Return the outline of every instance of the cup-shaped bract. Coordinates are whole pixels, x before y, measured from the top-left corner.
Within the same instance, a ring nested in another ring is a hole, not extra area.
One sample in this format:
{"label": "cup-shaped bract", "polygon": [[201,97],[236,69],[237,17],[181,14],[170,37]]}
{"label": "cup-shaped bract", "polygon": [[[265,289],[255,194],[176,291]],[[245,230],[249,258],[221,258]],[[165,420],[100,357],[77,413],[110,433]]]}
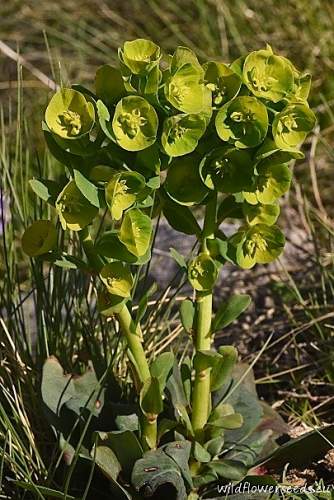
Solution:
{"label": "cup-shaped bract", "polygon": [[57,231],[54,225],[48,220],[37,220],[27,227],[22,237],[22,249],[28,256],[33,257],[39,256],[47,253],[55,247],[57,243]]}
{"label": "cup-shaped bract", "polygon": [[115,261],[107,264],[101,269],[100,274],[101,279],[110,294],[125,298],[130,297],[133,284],[133,278],[131,274],[129,266],[121,262]]}
{"label": "cup-shaped bract", "polygon": [[130,151],[139,151],[148,147],[154,143],[156,139],[158,128],[158,116],[153,106],[142,97],[136,96],[127,96],[120,100],[116,106],[115,112],[112,123],[112,127],[117,144],[124,149]]}
{"label": "cup-shaped bract", "polygon": [[98,208],[90,203],[87,198],[85,198],[77,186],[74,180],[71,180],[63,189],[57,198],[55,206],[63,229],[67,229],[75,231],[79,231],[91,223],[98,213]]}
{"label": "cup-shaped bract", "polygon": [[120,220],[125,210],[129,208],[135,203],[138,196],[143,190],[145,186],[145,178],[139,173],[131,171],[126,171],[114,174],[106,186],[105,191],[105,199],[110,211],[111,215],[114,220]]}
{"label": "cup-shaped bract", "polygon": [[267,110],[264,104],[254,97],[244,96],[239,96],[234,99],[225,105],[218,111],[215,122],[217,132],[220,138],[224,141],[233,143],[238,148],[246,148],[258,146],[264,139],[267,133],[268,127],[268,117]]}
{"label": "cup-shaped bract", "polygon": [[212,93],[212,103],[214,107],[219,107],[225,104],[236,96],[240,89],[242,83],[240,77],[226,65],[220,62],[211,61],[204,64],[203,67],[205,71],[204,79],[207,87]]}
{"label": "cup-shaped bract", "polygon": [[272,127],[274,139],[277,146],[282,149],[291,150],[295,150],[299,148],[307,136],[315,126],[316,120],[314,113],[305,103],[291,103],[275,116]]}
{"label": "cup-shaped bract", "polygon": [[276,203],[264,205],[265,204],[258,204],[254,205],[244,202],[242,207],[244,216],[245,216],[247,223],[251,226],[258,224],[264,224],[268,226],[275,224],[279,216],[280,210],[279,204],[276,201]]}
{"label": "cup-shaped bract", "polygon": [[269,226],[262,224],[257,224],[249,227],[242,228],[234,235],[229,240],[231,245],[235,247],[236,251],[236,261],[239,266],[244,269],[252,268],[256,264],[266,264],[275,260],[282,252],[284,248],[285,240],[284,235],[276,225]]}
{"label": "cup-shaped bract", "polygon": [[208,253],[202,252],[192,260],[190,262],[188,266],[188,279],[191,285],[195,290],[200,291],[205,291],[212,290],[218,276],[218,269],[214,261]]}
{"label": "cup-shaped bract", "polygon": [[45,121],[51,132],[63,139],[67,139],[72,140],[77,139],[90,132],[94,125],[95,121],[95,111],[93,103],[87,100],[83,94],[75,90],[66,88],[62,88],[54,94],[49,103],[45,112]]}
{"label": "cup-shaped bract", "polygon": [[119,240],[124,244],[128,251],[137,257],[143,256],[148,250],[150,245],[152,234],[152,223],[151,218],[138,209],[130,209],[125,215],[122,222],[119,234]]}
{"label": "cup-shaped bract", "polygon": [[257,167],[258,175],[254,180],[254,185],[252,191],[243,193],[245,200],[249,203],[255,205],[258,203],[270,205],[272,204],[289,189],[292,177],[292,172],[286,164],[275,164],[271,165],[268,161]]}
{"label": "cup-shaped bract", "polygon": [[193,152],[196,148],[199,140],[203,135],[206,129],[206,121],[204,117],[199,114],[192,114],[188,115],[180,114],[168,118],[164,121],[161,139],[161,143],[166,154],[172,157],[181,156]]}
{"label": "cup-shaped bract", "polygon": [[253,184],[254,174],[254,162],[249,152],[245,150],[241,150],[228,146],[224,146],[215,149],[203,158],[200,164],[200,175],[205,185],[212,190],[216,189],[225,193],[236,193],[250,189]]}
{"label": "cup-shaped bract", "polygon": [[166,98],[173,107],[182,112],[190,114],[197,113],[204,111],[208,112],[208,96],[211,102],[211,92],[204,84],[202,80],[197,67],[189,63],[184,65],[173,74],[170,75],[165,84],[164,90]]}
{"label": "cup-shaped bract", "polygon": [[144,39],[137,39],[135,40],[125,42],[123,46],[119,51],[119,57],[121,61],[130,71],[132,73],[137,75],[147,73],[155,66],[158,65],[161,57],[161,52],[160,47],[150,40]]}
{"label": "cup-shaped bract", "polygon": [[244,82],[248,88],[255,96],[272,101],[276,103],[287,97],[292,92],[294,84],[294,78],[292,66],[285,58],[275,55],[270,47],[266,49],[252,52],[246,57],[243,67],[243,76]]}
{"label": "cup-shaped bract", "polygon": [[182,205],[187,205],[189,206],[201,203],[207,195],[209,191],[202,181],[199,172],[199,157],[196,155],[188,155],[183,157],[177,158],[170,165],[164,185],[166,191],[171,199]]}

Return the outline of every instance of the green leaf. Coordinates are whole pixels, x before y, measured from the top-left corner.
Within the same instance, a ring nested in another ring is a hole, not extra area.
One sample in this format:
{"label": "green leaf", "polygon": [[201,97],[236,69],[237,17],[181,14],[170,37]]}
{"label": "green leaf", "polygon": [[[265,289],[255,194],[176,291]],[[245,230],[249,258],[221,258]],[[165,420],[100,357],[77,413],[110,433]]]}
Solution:
{"label": "green leaf", "polygon": [[220,460],[215,460],[206,465],[211,470],[217,473],[218,476],[229,480],[236,481],[240,481],[246,476],[248,472],[248,468],[242,463],[235,460],[224,459]]}
{"label": "green leaf", "polygon": [[118,428],[118,430],[122,431],[126,431],[128,430],[134,432],[139,431],[139,418],[137,414],[133,413],[134,414],[124,415],[117,415],[115,419],[115,422]]}
{"label": "green leaf", "polygon": [[215,391],[224,385],[226,381],[230,375],[237,361],[238,355],[237,350],[232,346],[222,346],[218,348],[218,352],[220,356],[219,361],[212,367],[211,374],[211,391]]}
{"label": "green leaf", "polygon": [[119,237],[120,240],[133,255],[140,257],[144,255],[149,250],[152,234],[152,222],[150,218],[138,209],[132,209],[127,212],[123,219],[120,230]]}
{"label": "green leaf", "polygon": [[219,433],[220,435],[206,442],[204,446],[205,448],[211,456],[211,457],[215,457],[219,455],[222,451],[224,444],[224,437],[220,429]]}
{"label": "green leaf", "polygon": [[128,430],[123,431],[115,431],[104,433],[99,433],[100,436],[104,436],[108,445],[114,453],[121,466],[122,473],[127,480],[129,480],[135,463],[143,456],[143,450],[135,434]]}
{"label": "green leaf", "polygon": [[57,231],[51,221],[45,220],[37,220],[27,227],[22,237],[22,249],[28,256],[32,257],[36,257],[47,253],[54,248],[57,244]]}
{"label": "green leaf", "polygon": [[333,447],[334,437],[334,425],[330,425],[326,427],[322,427],[309,432],[297,438],[290,440],[278,448],[268,457],[259,460],[257,465],[263,465],[269,470],[281,471],[287,463],[291,464],[291,467],[300,467],[309,465],[311,462],[321,458]]}
{"label": "green leaf", "polygon": [[119,70],[108,64],[106,64],[98,68],[95,78],[95,83],[96,93],[98,97],[108,105],[112,105],[113,104],[123,97],[126,93],[122,76]]}
{"label": "green leaf", "polygon": [[76,185],[84,197],[95,207],[100,208],[100,202],[98,192],[98,188],[91,182],[77,169],[73,169],[74,178]]}
{"label": "green leaf", "polygon": [[100,412],[104,403],[104,393],[101,389],[92,366],[90,366],[86,373],[79,377],[74,377],[69,374],[64,374],[62,367],[56,358],[52,355],[46,361],[43,367],[42,383],[41,388],[43,402],[55,415],[59,415],[63,404],[80,416],[82,408],[86,408],[97,416]]}
{"label": "green leaf", "polygon": [[152,497],[161,489],[165,486],[168,485],[171,490],[171,497],[174,500],[184,500],[187,496],[185,487],[181,472],[175,461],[164,453],[161,449],[160,449],[147,452],[142,459],[138,460],[135,465],[132,474],[132,483],[136,490],[143,498]]}
{"label": "green leaf", "polygon": [[163,202],[163,213],[166,218],[168,222],[176,231],[181,232],[187,234],[194,234],[199,236],[201,232],[201,229],[197,221],[192,213],[189,208],[185,206],[181,206],[176,203],[174,203],[170,200]]}
{"label": "green leaf", "polygon": [[[35,495],[37,491],[39,495],[39,498],[41,494],[42,496],[46,495],[49,498],[57,498],[63,500],[64,500],[65,496],[64,493],[47,487],[41,486],[34,484],[30,479],[29,483],[23,481],[13,480],[13,484],[27,491],[32,491]],[[66,495],[66,499],[69,500],[76,500],[75,497],[74,497],[70,495]]]}
{"label": "green leaf", "polygon": [[227,218],[235,218],[239,219],[243,218],[242,203],[238,203],[235,199],[235,197],[231,195],[226,197],[220,204],[218,208],[217,215],[218,223],[220,224]]}
{"label": "green leaf", "polygon": [[167,388],[170,394],[171,399],[176,415],[176,419],[184,425],[188,434],[191,436],[193,435],[193,431],[190,419],[186,409],[189,404],[185,391],[181,375],[180,369],[177,363],[174,363],[173,371],[167,382]]}
{"label": "green leaf", "polygon": [[140,392],[140,405],[143,412],[148,418],[153,418],[160,414],[163,410],[163,403],[160,386],[161,381],[157,380],[159,379],[153,376],[144,382],[143,386]]}
{"label": "green leaf", "polygon": [[110,113],[106,105],[100,100],[99,99],[96,103],[97,115],[98,115],[99,123],[103,132],[110,140],[115,142],[115,136],[112,128],[111,117]]}
{"label": "green leaf", "polygon": [[191,333],[193,329],[195,313],[195,307],[193,302],[189,299],[186,299],[181,302],[180,309],[180,314],[182,325],[184,329],[187,333]]}
{"label": "green leaf", "polygon": [[162,394],[165,388],[168,377],[173,367],[174,363],[174,354],[171,352],[166,352],[159,355],[151,364],[150,368],[151,376],[158,380],[161,394]]}
{"label": "green leaf", "polygon": [[98,466],[109,479],[116,481],[121,470],[121,466],[113,450],[108,442],[108,433],[102,432],[97,432],[98,437],[96,443],[93,448],[91,452],[91,456],[94,457],[95,461]]}
{"label": "green leaf", "polygon": [[186,270],[187,268],[187,264],[185,259],[178,251],[173,248],[170,248],[170,254],[174,261],[179,265],[181,269]]}
{"label": "green leaf", "polygon": [[42,179],[32,179],[28,181],[31,188],[37,196],[39,196],[42,200],[54,205],[58,195],[60,191],[60,187],[58,183],[54,181]]}
{"label": "green leaf", "polygon": [[209,453],[199,442],[195,441],[193,444],[193,455],[196,460],[201,463],[206,463],[210,462],[211,458],[211,456]]}
{"label": "green leaf", "polygon": [[216,313],[213,321],[212,328],[212,332],[217,331],[225,328],[239,317],[249,306],[251,302],[251,297],[246,294],[242,295],[235,295],[230,298],[227,302],[221,304]]}
{"label": "green leaf", "polygon": [[165,454],[174,460],[180,469],[183,477],[191,489],[193,485],[192,480],[189,468],[189,461],[191,449],[191,442],[184,440],[182,441],[177,441],[169,443],[163,447]]}
{"label": "green leaf", "polygon": [[189,155],[180,158],[174,159],[169,167],[166,180],[164,184],[165,189],[170,198],[181,205],[186,205],[190,206],[202,202],[208,193],[208,188],[203,183],[199,174],[198,166],[199,162],[199,158]]}

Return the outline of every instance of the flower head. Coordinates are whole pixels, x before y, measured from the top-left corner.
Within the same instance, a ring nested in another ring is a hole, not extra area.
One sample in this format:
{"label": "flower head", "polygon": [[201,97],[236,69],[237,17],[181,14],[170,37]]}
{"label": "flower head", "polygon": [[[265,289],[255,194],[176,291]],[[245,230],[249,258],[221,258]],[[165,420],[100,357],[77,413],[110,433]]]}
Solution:
{"label": "flower head", "polygon": [[52,98],[45,112],[45,120],[47,125],[51,132],[64,139],[76,139],[90,132],[95,122],[95,114],[94,105],[90,102],[86,100],[85,96],[76,90],[63,88],[56,93]]}

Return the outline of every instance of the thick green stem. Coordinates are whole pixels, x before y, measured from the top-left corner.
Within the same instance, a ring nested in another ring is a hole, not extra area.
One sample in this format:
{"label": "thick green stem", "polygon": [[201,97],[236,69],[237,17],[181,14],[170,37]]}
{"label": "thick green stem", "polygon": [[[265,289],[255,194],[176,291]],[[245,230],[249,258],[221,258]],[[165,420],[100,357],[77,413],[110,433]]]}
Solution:
{"label": "thick green stem", "polygon": [[[147,379],[151,377],[148,363],[142,343],[142,332],[139,324],[135,325],[128,308],[125,304],[122,309],[117,315],[121,330],[127,341],[129,351],[139,380],[138,391]],[[88,229],[80,230],[80,238],[86,255],[89,262],[96,272],[99,272],[103,265],[102,261],[96,253],[94,249],[94,244]],[[143,414],[142,423],[143,444],[150,443],[151,447],[155,447],[157,440],[157,420],[150,422]]]}
{"label": "thick green stem", "polygon": [[[142,332],[139,325],[135,326],[134,322],[128,309],[125,305],[117,315],[121,329],[126,339],[133,363],[139,379],[140,385],[139,391],[144,382],[151,377],[148,363],[142,343]],[[157,419],[150,420],[146,415],[142,414],[141,422],[142,442],[144,449],[156,448],[157,442]]]}
{"label": "thick green stem", "polygon": [[[207,370],[196,371],[193,391],[192,404],[192,424],[195,436],[199,441],[203,435],[203,430],[208,418],[210,409],[210,369],[205,369]],[[196,351],[203,350],[209,350],[211,347],[211,328],[212,306],[212,292],[204,293],[198,292],[196,296],[197,310],[197,332],[195,342]]]}
{"label": "thick green stem", "polygon": [[121,311],[116,315],[119,321],[122,332],[126,338],[129,350],[135,363],[135,367],[141,384],[143,384],[150,376],[150,372],[144,349],[142,343],[142,334],[141,329],[139,325],[136,327],[127,306],[124,306]]}
{"label": "thick green stem", "polygon": [[[192,396],[192,424],[196,439],[200,441],[204,438],[204,428],[207,422],[211,408],[210,373],[210,369],[204,370],[196,370]],[[195,351],[210,350],[211,346],[212,303],[213,297],[212,290],[205,292],[196,292],[196,308],[197,318],[195,342]],[[202,236],[201,252],[207,251],[207,239],[213,238],[216,224],[216,216],[217,196],[213,194],[207,205]]]}

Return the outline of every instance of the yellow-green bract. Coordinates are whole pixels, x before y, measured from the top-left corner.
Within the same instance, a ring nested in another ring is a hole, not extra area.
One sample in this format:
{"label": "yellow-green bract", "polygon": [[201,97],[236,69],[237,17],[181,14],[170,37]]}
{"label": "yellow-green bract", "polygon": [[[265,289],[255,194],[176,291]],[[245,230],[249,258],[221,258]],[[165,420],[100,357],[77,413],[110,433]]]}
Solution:
{"label": "yellow-green bract", "polygon": [[57,233],[56,229],[52,223],[48,220],[39,220],[32,223],[25,231],[22,237],[22,248],[25,253],[31,257],[35,257],[46,253],[53,249],[56,245],[57,241]]}
{"label": "yellow-green bract", "polygon": [[74,140],[90,132],[95,122],[95,111],[92,102],[87,101],[84,95],[77,91],[72,89],[62,88],[53,96],[45,112],[45,120],[47,125],[51,132],[64,139],[69,139]]}
{"label": "yellow-green bract", "polygon": [[158,128],[158,118],[155,110],[151,104],[141,97],[133,96],[129,96],[123,98],[117,105],[115,111],[112,126],[115,135],[116,141],[121,147],[129,151],[139,151],[148,147],[155,142]]}

